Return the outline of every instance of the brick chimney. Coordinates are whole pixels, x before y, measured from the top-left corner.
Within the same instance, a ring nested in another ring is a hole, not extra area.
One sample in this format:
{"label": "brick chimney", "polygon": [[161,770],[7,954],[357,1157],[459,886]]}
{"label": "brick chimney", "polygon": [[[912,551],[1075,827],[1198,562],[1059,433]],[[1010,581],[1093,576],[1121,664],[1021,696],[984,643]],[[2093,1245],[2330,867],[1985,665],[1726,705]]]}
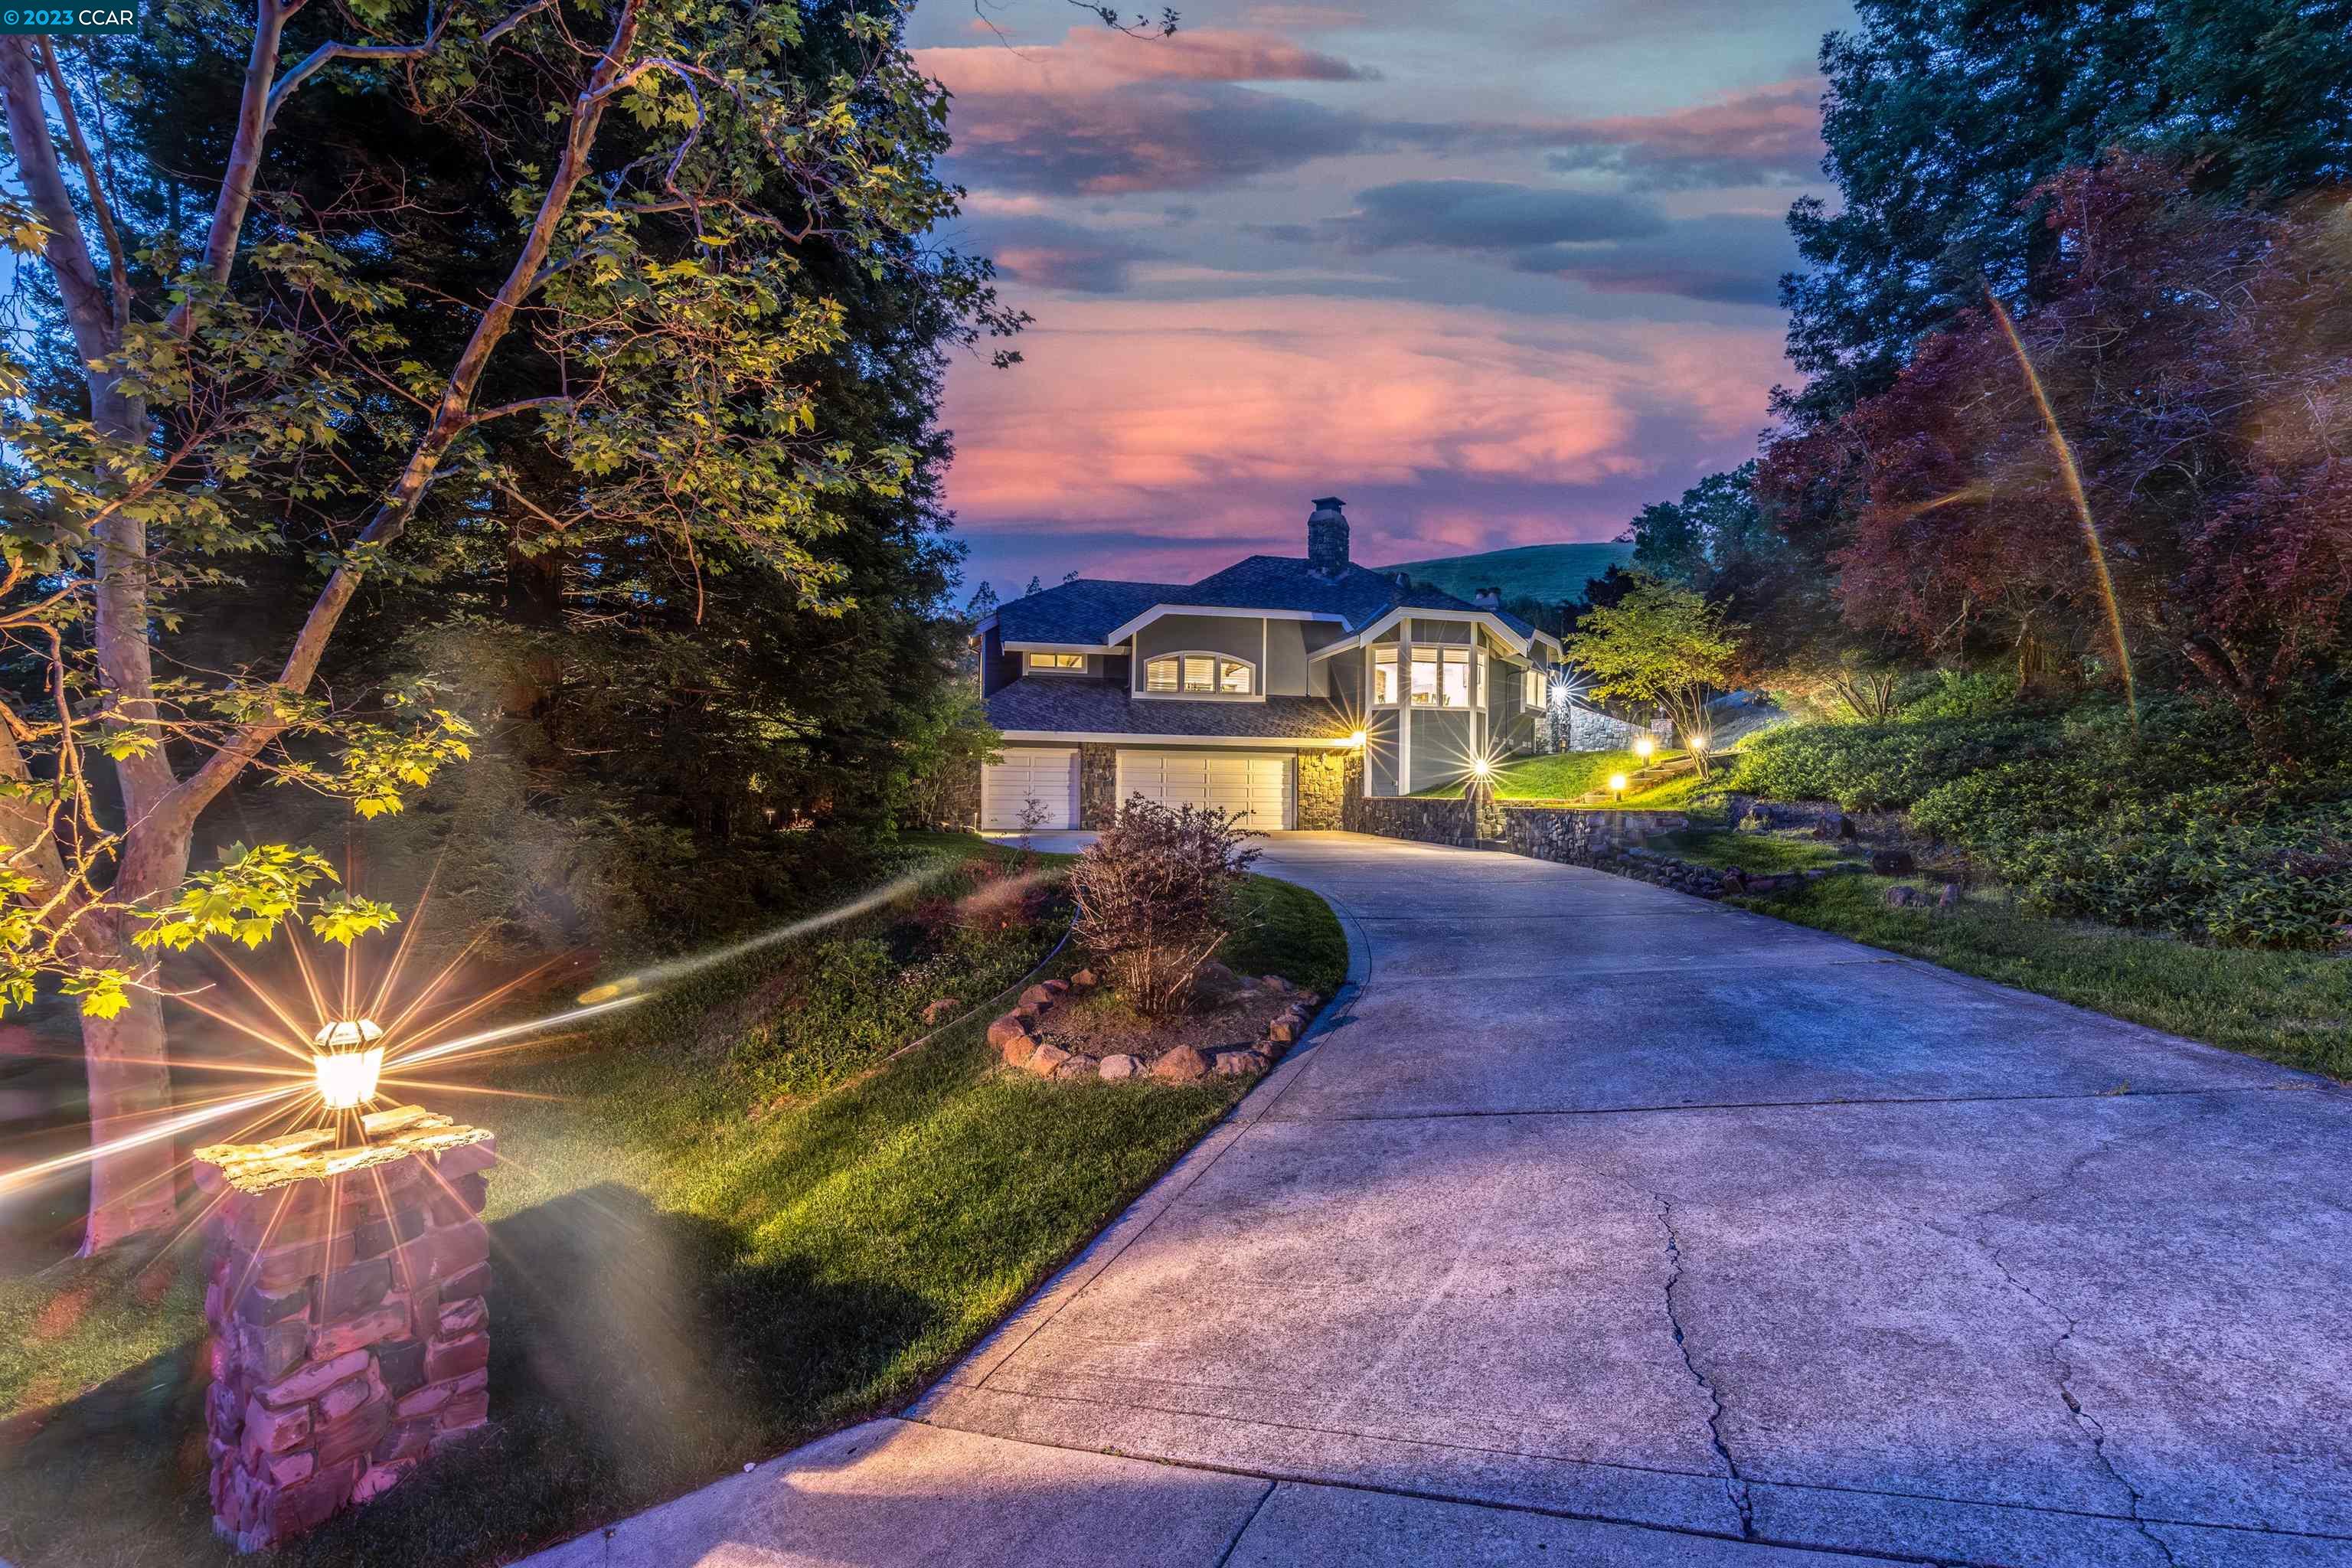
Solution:
{"label": "brick chimney", "polygon": [[1315,499],[1307,527],[1307,558],[1312,571],[1328,577],[1337,577],[1349,565],[1349,526],[1343,512],[1344,502],[1337,496]]}

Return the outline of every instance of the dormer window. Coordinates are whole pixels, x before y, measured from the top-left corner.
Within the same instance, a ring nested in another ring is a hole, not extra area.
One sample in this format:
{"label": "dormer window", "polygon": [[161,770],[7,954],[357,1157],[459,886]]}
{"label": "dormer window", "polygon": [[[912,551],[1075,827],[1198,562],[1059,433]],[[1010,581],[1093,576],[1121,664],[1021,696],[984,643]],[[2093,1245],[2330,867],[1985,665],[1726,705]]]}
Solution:
{"label": "dormer window", "polygon": [[1149,659],[1145,668],[1144,690],[1148,693],[1173,695],[1249,696],[1256,694],[1255,667],[1248,661],[1210,653],[1185,653],[1161,656]]}
{"label": "dormer window", "polygon": [[1084,674],[1087,666],[1086,656],[1082,654],[1052,652],[1031,652],[1026,655],[1026,668],[1031,672],[1047,672],[1066,674]]}

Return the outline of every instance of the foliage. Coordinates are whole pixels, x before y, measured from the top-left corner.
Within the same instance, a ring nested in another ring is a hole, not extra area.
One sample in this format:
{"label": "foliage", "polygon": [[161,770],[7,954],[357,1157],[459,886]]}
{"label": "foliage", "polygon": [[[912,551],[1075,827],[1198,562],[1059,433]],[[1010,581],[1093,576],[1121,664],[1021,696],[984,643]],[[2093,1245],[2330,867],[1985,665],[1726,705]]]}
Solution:
{"label": "foliage", "polygon": [[[1850,516],[1850,531],[1831,554],[1847,621],[1947,658],[2005,657],[2022,687],[2120,677],[2127,656],[2144,678],[2174,670],[2230,700],[2269,744],[2294,743],[2275,718],[2285,695],[2341,652],[2352,595],[2352,318],[2339,308],[2346,241],[2339,202],[2273,213],[2213,205],[2157,163],[2123,157],[2038,187],[2054,251],[2036,309],[2010,331],[1998,309],[1962,312],[1919,349],[1892,386],[1834,426],[1773,448],[1760,483],[1790,513],[1828,503]],[[2046,391],[2062,444],[2040,407],[2026,361]]]}
{"label": "foliage", "polygon": [[[1496,796],[1504,800],[1570,800],[1602,790],[1612,773],[1634,774],[1643,764],[1641,758],[1630,751],[1573,752],[1509,758],[1496,765],[1491,778]],[[1460,798],[1465,786],[1459,781],[1415,792],[1424,797]],[[1660,759],[1675,754],[1668,751],[1659,753]]]}
{"label": "foliage", "polygon": [[1752,460],[1732,470],[1710,473],[1684,491],[1678,500],[1651,503],[1633,518],[1631,527],[1635,541],[1632,563],[1635,570],[1706,592],[1717,575],[1748,558],[1772,554],[1781,544],[1758,507],[1753,491],[1756,463]]}
{"label": "foliage", "polygon": [[1823,40],[1825,166],[1840,191],[1833,203],[1808,196],[1792,207],[1789,221],[1807,269],[1783,279],[1790,357],[1806,384],[1781,401],[1802,428],[1832,420],[1890,385],[1917,343],[1979,303],[1987,285],[2025,316],[2037,310],[2063,256],[2060,238],[2044,226],[2037,185],[2116,146],[2158,154],[2190,171],[2199,190],[2235,198],[2289,199],[2318,180],[2339,177],[2352,156],[2352,102],[2339,89],[2352,69],[2352,6],[2339,0],[2294,6],[2184,0],[2160,5],[2104,0],[2055,8],[2029,0],[1859,0],[1856,26]]}
{"label": "foliage", "polygon": [[1841,858],[1834,847],[1805,837],[1693,827],[1653,840],[1650,846],[1687,862],[1724,869],[1737,868],[1744,871],[1767,874],[1823,867],[1836,863]]}
{"label": "foliage", "polygon": [[1234,893],[1259,851],[1244,845],[1253,835],[1235,826],[1221,807],[1170,807],[1134,795],[1122,805],[1118,819],[1076,859],[1070,880],[1078,912],[1072,932],[1082,948],[1103,966],[1113,987],[1138,1012],[1155,1016],[1179,1010],[1189,1001],[1198,967],[1229,938]]}
{"label": "foliage", "polygon": [[1958,910],[1890,909],[1882,901],[1889,879],[1853,874],[1824,879],[1766,897],[1736,900],[1765,912],[1969,973],[2299,1069],[2352,1079],[2352,963],[2315,953],[2209,947],[2078,921],[2063,921],[2019,910],[1996,894],[1970,893]]}
{"label": "foliage", "polygon": [[[1615,605],[1591,607],[1563,645],[1567,659],[1589,676],[1594,695],[1663,705],[1686,744],[1707,736],[1706,703],[1717,690],[1728,686],[1736,676],[1740,628],[1692,590],[1648,578]],[[1704,776],[1711,766],[1704,746],[1696,746],[1700,773]]]}
{"label": "foliage", "polygon": [[1927,673],[1898,689],[1899,716],[1906,721],[1963,720],[1995,718],[2011,711],[2018,702],[2019,689],[2013,671],[1997,669],[1978,671],[1938,670]]}
{"label": "foliage", "polygon": [[1998,720],[1885,724],[1833,723],[1787,725],[1759,734],[1744,743],[1731,782],[1733,787],[1778,800],[1831,800],[1848,810],[1905,808],[1941,784],[2002,763],[2058,756],[2066,745],[2060,724],[2045,715],[2023,714]]}

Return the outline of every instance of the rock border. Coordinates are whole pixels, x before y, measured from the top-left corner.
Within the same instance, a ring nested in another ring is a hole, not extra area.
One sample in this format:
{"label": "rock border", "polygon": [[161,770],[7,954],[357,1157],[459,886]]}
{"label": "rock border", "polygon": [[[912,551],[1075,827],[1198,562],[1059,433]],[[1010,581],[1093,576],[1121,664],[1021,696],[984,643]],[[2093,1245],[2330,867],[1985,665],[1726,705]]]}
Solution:
{"label": "rock border", "polygon": [[1092,970],[1081,968],[1067,980],[1045,979],[1023,991],[1013,1008],[991,1021],[985,1038],[1006,1067],[1045,1079],[1121,1081],[1143,1076],[1165,1083],[1196,1083],[1212,1077],[1252,1077],[1268,1070],[1286,1050],[1304,1036],[1321,1000],[1316,993],[1300,990],[1280,975],[1266,975],[1244,984],[1295,998],[1269,1025],[1255,1045],[1208,1050],[1186,1044],[1172,1047],[1150,1061],[1131,1054],[1118,1053],[1098,1058],[1072,1052],[1038,1037],[1036,1026],[1066,996],[1093,989],[1099,982]]}

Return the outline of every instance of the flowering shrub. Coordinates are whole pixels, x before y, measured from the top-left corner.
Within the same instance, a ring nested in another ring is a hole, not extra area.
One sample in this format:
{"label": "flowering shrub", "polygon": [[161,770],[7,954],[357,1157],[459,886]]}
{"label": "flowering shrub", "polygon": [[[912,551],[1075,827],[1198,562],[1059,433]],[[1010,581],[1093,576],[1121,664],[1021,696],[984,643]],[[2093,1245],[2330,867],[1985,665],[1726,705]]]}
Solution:
{"label": "flowering shrub", "polygon": [[1199,968],[1232,933],[1234,897],[1257,851],[1244,845],[1248,837],[1220,808],[1166,807],[1135,795],[1123,805],[1116,823],[1080,856],[1072,871],[1071,889],[1078,909],[1073,932],[1128,1005],[1147,1015],[1178,1011],[1189,1001]]}

